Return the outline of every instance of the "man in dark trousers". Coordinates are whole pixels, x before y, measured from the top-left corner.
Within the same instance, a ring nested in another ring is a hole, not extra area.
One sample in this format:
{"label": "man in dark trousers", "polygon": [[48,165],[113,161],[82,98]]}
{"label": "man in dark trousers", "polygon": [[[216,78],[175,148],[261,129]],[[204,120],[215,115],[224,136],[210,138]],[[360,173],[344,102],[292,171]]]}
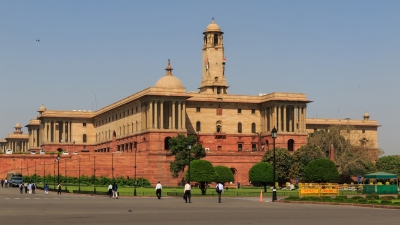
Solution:
{"label": "man in dark trousers", "polygon": [[223,193],[224,189],[223,185],[222,185],[219,181],[216,186],[216,191],[218,195],[218,202],[221,203],[221,194]]}
{"label": "man in dark trousers", "polygon": [[162,186],[159,180],[158,182],[155,189],[156,189],[156,195],[158,198],[159,200],[161,198],[162,190]]}

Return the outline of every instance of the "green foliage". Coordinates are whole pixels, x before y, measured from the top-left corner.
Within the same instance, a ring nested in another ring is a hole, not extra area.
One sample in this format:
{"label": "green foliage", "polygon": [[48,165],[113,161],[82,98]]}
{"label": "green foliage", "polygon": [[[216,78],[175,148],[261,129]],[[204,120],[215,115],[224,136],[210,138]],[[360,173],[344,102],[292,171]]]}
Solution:
{"label": "green foliage", "polygon": [[[282,183],[288,180],[289,180],[289,170],[292,164],[292,160],[293,160],[292,156],[286,148],[277,148],[275,149],[275,153],[276,173],[277,171],[279,181]],[[273,165],[273,150],[269,150],[267,151],[266,151],[261,161],[263,162],[267,162]]]}
{"label": "green foliage", "polygon": [[[257,183],[261,183],[264,187],[264,192],[266,192],[266,185],[269,184],[273,184],[273,166],[270,164],[265,162],[261,162],[256,164],[250,169],[249,174],[249,178],[253,185]],[[275,177],[275,181],[277,181],[278,175],[276,172]]]}
{"label": "green foliage", "polygon": [[391,205],[392,203],[392,201],[390,200],[381,200],[380,204],[383,205]]}
{"label": "green foliage", "polygon": [[185,166],[187,166],[189,162],[189,150],[187,149],[188,145],[191,145],[190,156],[190,161],[197,160],[205,157],[206,155],[205,150],[201,144],[195,144],[197,139],[193,136],[189,136],[179,135],[177,137],[173,137],[169,140],[169,144],[170,150],[171,155],[175,155],[174,161],[170,163],[170,168],[171,174],[173,178],[177,178],[180,172],[184,171]]}
{"label": "green foliage", "polygon": [[[207,184],[212,182],[213,181],[214,181],[217,176],[216,172],[215,172],[214,168],[210,162],[205,160],[195,160],[190,162],[190,171],[191,181],[195,181],[200,183],[200,188],[203,195],[205,195],[206,194]],[[186,174],[186,180],[188,180],[188,174]]]}
{"label": "green foliage", "polygon": [[398,155],[391,155],[387,156],[379,157],[376,163],[376,167],[378,171],[390,173],[395,174],[400,174],[400,156]]}
{"label": "green foliage", "polygon": [[[126,177],[121,176],[113,180],[112,178],[107,177],[103,176],[99,177],[81,175],[80,180],[78,177],[64,176],[60,175],[60,183],[67,183],[76,184],[80,183],[86,185],[108,185],[114,181],[120,186],[134,186],[134,179],[128,178],[130,177],[124,178]],[[32,175],[30,176],[23,176],[23,180],[27,182],[44,183],[50,184],[55,182],[58,183],[58,175],[54,176],[48,175],[42,177],[39,175]],[[150,182],[144,178],[138,178],[138,187],[145,187],[150,186]]]}
{"label": "green foliage", "polygon": [[390,200],[397,199],[393,196],[383,196],[381,197],[380,198],[380,199],[385,200]]}
{"label": "green foliage", "polygon": [[299,178],[300,182],[304,180],[304,169],[309,162],[316,159],[323,158],[324,158],[324,155],[318,147],[314,145],[306,144],[308,145],[303,146],[293,153],[292,158],[292,164],[289,170],[289,177],[292,178]]}
{"label": "green foliage", "polygon": [[368,194],[370,195],[366,195],[366,199],[371,200],[376,200],[380,199],[379,196],[380,195],[372,194]]}
{"label": "green foliage", "polygon": [[355,200],[357,201],[357,203],[363,204],[367,204],[368,202],[368,200],[363,198]]}
{"label": "green foliage", "polygon": [[350,198],[354,199],[353,200],[365,199],[361,196],[354,196]]}
{"label": "green foliage", "polygon": [[228,167],[224,166],[215,166],[214,169],[216,173],[215,181],[218,182],[224,183],[229,182],[233,182],[234,180],[234,176],[232,172]]}
{"label": "green foliage", "polygon": [[306,166],[304,170],[305,174],[305,180],[308,182],[316,182],[320,183],[333,182],[337,182],[339,177],[339,174],[336,166],[331,160],[327,159],[323,158],[325,159],[317,159],[312,161]]}
{"label": "green foliage", "polygon": [[379,201],[375,200],[371,200],[367,202],[370,204],[379,204]]}

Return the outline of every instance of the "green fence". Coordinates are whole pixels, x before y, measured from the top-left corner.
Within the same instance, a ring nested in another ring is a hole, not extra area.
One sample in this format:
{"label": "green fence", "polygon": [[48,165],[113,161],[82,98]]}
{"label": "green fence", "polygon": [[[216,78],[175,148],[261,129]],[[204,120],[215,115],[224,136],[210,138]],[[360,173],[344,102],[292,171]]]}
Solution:
{"label": "green fence", "polygon": [[363,188],[363,193],[366,194],[398,194],[398,189],[397,185],[364,185]]}

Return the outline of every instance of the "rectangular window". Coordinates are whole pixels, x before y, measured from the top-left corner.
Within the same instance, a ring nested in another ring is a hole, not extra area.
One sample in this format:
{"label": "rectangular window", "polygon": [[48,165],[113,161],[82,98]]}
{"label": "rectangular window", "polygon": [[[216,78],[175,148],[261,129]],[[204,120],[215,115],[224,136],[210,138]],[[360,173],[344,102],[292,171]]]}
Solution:
{"label": "rectangular window", "polygon": [[238,109],[237,112],[239,114],[241,114],[242,110],[243,109]]}
{"label": "rectangular window", "polygon": [[196,107],[196,112],[200,112],[200,107]]}
{"label": "rectangular window", "polygon": [[253,114],[255,114],[255,109],[252,109],[251,112]]}
{"label": "rectangular window", "polygon": [[254,144],[253,142],[252,147],[252,151],[257,151],[257,144]]}
{"label": "rectangular window", "polygon": [[238,151],[242,151],[242,145],[244,144],[241,143],[239,144],[238,145]]}
{"label": "rectangular window", "polygon": [[365,129],[364,130],[363,128],[362,133],[365,133]]}
{"label": "rectangular window", "polygon": [[83,127],[86,127],[86,123],[83,123]]}

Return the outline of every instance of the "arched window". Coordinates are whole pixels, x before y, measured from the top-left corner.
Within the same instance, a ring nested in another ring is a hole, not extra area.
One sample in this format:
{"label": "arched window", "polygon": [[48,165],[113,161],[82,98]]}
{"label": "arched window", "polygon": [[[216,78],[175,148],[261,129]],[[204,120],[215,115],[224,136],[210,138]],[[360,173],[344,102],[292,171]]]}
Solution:
{"label": "arched window", "polygon": [[218,45],[218,34],[214,34],[214,45]]}
{"label": "arched window", "polygon": [[289,139],[288,142],[287,148],[289,151],[293,151],[294,149],[294,140],[293,139]]}
{"label": "arched window", "polygon": [[242,133],[242,123],[239,122],[238,125],[238,133]]}
{"label": "arched window", "polygon": [[113,131],[113,137],[116,137],[116,133],[117,132]]}
{"label": "arched window", "polygon": [[86,134],[83,134],[83,142],[86,143],[87,142],[87,138]]}
{"label": "arched window", "polygon": [[217,133],[221,133],[222,132],[222,128],[221,121],[217,121],[216,126],[216,131]]}
{"label": "arched window", "polygon": [[253,123],[251,125],[251,131],[252,133],[256,133],[256,125],[257,124]]}
{"label": "arched window", "polygon": [[171,138],[172,137],[166,137],[164,141],[164,149],[166,150],[170,150],[169,141]]}
{"label": "arched window", "polygon": [[201,124],[198,120],[196,123],[196,132],[202,131],[201,130]]}

